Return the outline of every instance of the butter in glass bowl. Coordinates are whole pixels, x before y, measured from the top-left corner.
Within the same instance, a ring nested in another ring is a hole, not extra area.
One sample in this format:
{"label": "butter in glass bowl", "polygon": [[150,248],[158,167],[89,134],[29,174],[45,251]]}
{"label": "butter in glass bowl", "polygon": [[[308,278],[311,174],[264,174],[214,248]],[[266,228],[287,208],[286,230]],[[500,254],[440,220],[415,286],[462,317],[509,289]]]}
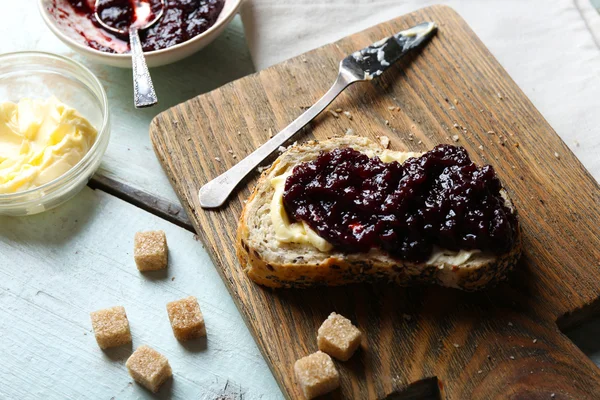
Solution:
{"label": "butter in glass bowl", "polygon": [[66,105],[53,96],[45,100],[24,98],[17,103],[9,102],[0,103],[0,194],[16,193],[36,188],[57,179],[76,165],[90,150],[97,137],[97,129],[76,110]]}
{"label": "butter in glass bowl", "polygon": [[34,214],[53,208],[72,197],[85,186],[99,166],[110,136],[110,123],[106,93],[97,78],[86,68],[78,63],[63,57],[47,53],[33,52],[24,52],[0,55],[0,214],[16,216]]}

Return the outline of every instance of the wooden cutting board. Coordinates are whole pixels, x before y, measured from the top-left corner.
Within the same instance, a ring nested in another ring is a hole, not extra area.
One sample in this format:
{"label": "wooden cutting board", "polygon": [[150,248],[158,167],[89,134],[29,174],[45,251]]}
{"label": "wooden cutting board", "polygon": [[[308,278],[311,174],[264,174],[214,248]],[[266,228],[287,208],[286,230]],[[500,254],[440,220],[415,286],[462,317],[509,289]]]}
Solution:
{"label": "wooden cutting board", "polygon": [[[590,317],[600,309],[600,188],[464,21],[451,8],[435,5],[384,23],[232,83],[167,110],[155,118],[149,129],[156,153],[285,394],[290,398],[302,398],[293,376],[293,361],[317,350],[316,329],[332,310],[351,318],[365,333],[361,349],[348,363],[336,362],[341,375],[341,389],[332,394],[334,398],[415,398],[428,395],[450,399],[561,398],[578,399],[600,397],[600,371],[561,331]],[[401,288],[384,284],[310,290],[269,290],[255,284],[245,276],[236,259],[234,245],[237,219],[256,178],[256,173],[222,210],[208,211],[200,209],[196,191],[205,183],[223,172],[284,127],[321,96],[335,79],[339,61],[346,55],[384,37],[428,19],[440,25],[438,34],[422,51],[398,63],[379,80],[350,87],[330,107],[351,112],[352,118],[324,113],[309,126],[298,141],[346,134],[347,128],[367,137],[389,136],[393,150],[424,151],[441,142],[464,146],[476,162],[493,164],[521,214],[525,254],[509,282],[482,293],[468,293],[435,287]]]}

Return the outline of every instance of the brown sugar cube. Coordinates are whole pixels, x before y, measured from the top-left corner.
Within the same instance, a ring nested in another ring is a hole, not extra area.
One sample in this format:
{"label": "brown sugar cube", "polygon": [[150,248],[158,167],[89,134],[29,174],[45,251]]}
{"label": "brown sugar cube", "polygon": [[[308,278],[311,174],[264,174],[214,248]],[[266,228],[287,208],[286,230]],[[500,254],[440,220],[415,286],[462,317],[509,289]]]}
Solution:
{"label": "brown sugar cube", "polygon": [[330,356],[318,350],[317,352],[296,361],[294,368],[296,378],[306,398],[309,399],[328,393],[339,387],[339,375]]}
{"label": "brown sugar cube", "polygon": [[323,323],[318,330],[318,348],[330,355],[342,361],[347,361],[354,353],[360,344],[361,338],[361,332],[352,324],[350,320],[334,312],[330,314],[328,318]]}
{"label": "brown sugar cube", "polygon": [[105,349],[129,343],[132,341],[128,319],[124,307],[120,306],[114,307],[93,312],[90,314],[93,328],[96,340],[101,349]]}
{"label": "brown sugar cube", "polygon": [[168,251],[165,231],[148,231],[146,232],[138,232],[135,234],[134,255],[135,260],[138,270],[143,271],[147,271],[163,269],[167,266],[168,256]]}
{"label": "brown sugar cube", "polygon": [[156,393],[165,381],[172,376],[172,371],[167,358],[155,350],[146,345],[142,345],[130,356],[126,363],[129,373],[134,380],[145,387],[152,392]]}
{"label": "brown sugar cube", "polygon": [[179,300],[167,303],[167,309],[173,332],[175,337],[180,341],[184,341],[204,336],[206,336],[206,332],[204,320],[200,307],[196,298],[190,295],[189,297]]}

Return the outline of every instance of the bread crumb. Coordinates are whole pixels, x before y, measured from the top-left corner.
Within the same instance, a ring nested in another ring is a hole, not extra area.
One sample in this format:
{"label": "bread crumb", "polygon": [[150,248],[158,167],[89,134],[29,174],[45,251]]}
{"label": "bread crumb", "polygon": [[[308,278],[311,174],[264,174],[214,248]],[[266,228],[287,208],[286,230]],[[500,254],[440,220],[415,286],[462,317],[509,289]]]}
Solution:
{"label": "bread crumb", "polygon": [[508,357],[512,360],[515,360],[515,357],[513,356]]}
{"label": "bread crumb", "polygon": [[488,134],[495,134],[495,132],[491,130],[487,131]]}
{"label": "bread crumb", "polygon": [[219,157],[215,157],[215,159],[217,162],[221,162],[221,159]]}
{"label": "bread crumb", "polygon": [[258,172],[261,173],[269,167],[267,166],[259,166],[257,169]]}
{"label": "bread crumb", "polygon": [[381,136],[377,138],[379,139],[381,145],[386,149],[389,148],[390,141],[389,137],[385,136]]}
{"label": "bread crumb", "polygon": [[502,94],[501,93],[497,93],[498,98],[502,100],[503,98]]}
{"label": "bread crumb", "polygon": [[346,117],[351,120],[353,119],[351,118],[353,118],[351,113],[349,111],[345,111],[343,112]]}
{"label": "bread crumb", "polygon": [[558,152],[555,152],[554,155],[557,159],[560,159],[560,156]]}
{"label": "bread crumb", "polygon": [[533,342],[534,344],[537,343],[537,339],[533,339]]}
{"label": "bread crumb", "polygon": [[307,63],[308,62],[306,58],[302,58],[302,62],[305,63]]}
{"label": "bread crumb", "polygon": [[456,348],[459,348],[461,346],[459,344],[455,343],[452,345]]}
{"label": "bread crumb", "polygon": [[229,149],[231,150],[228,150],[228,153],[233,154],[233,150]]}
{"label": "bread crumb", "polygon": [[281,153],[285,152],[287,150],[286,147],[282,146],[279,146],[278,151]]}
{"label": "bread crumb", "polygon": [[555,398],[555,393],[551,393],[550,397],[553,398]]}
{"label": "bread crumb", "polygon": [[453,134],[452,139],[454,142],[458,142],[460,138],[459,137],[458,135],[454,135]]}
{"label": "bread crumb", "polygon": [[481,150],[485,149],[484,148],[483,145],[480,145],[479,148]]}
{"label": "bread crumb", "polygon": [[508,322],[508,326],[511,326],[512,328],[513,324],[512,322]]}
{"label": "bread crumb", "polygon": [[390,125],[389,120],[385,120],[385,125],[388,126]]}
{"label": "bread crumb", "polygon": [[328,110],[329,113],[335,118],[339,118],[339,114],[336,112],[332,110]]}
{"label": "bread crumb", "polygon": [[456,104],[457,106],[458,102],[458,99],[455,98],[454,100],[454,104]]}
{"label": "bread crumb", "polygon": [[240,135],[241,135],[241,131],[237,131],[237,134]]}
{"label": "bread crumb", "polygon": [[423,143],[422,140],[419,140],[418,143],[420,145]]}
{"label": "bread crumb", "polygon": [[514,147],[517,148],[519,147],[519,143],[517,141],[515,144],[514,142]]}
{"label": "bread crumb", "polygon": [[478,374],[481,374],[483,371],[482,370],[478,370]]}
{"label": "bread crumb", "polygon": [[342,113],[343,111],[343,109],[341,108],[336,108],[335,111],[337,113]]}
{"label": "bread crumb", "polygon": [[347,135],[354,135],[355,133],[353,129],[352,128],[348,128],[345,133]]}
{"label": "bread crumb", "polygon": [[272,138],[273,137],[273,133],[271,128],[269,128],[269,138]]}
{"label": "bread crumb", "polygon": [[455,124],[454,122],[453,127],[459,129],[460,127],[456,122]]}
{"label": "bread crumb", "polygon": [[237,157],[234,153],[232,156],[233,159],[236,159]]}

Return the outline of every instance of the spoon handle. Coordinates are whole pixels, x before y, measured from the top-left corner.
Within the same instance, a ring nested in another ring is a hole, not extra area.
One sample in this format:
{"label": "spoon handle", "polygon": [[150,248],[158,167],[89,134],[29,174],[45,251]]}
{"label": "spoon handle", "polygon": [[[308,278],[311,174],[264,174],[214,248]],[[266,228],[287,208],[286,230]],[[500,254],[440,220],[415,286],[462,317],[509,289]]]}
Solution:
{"label": "spoon handle", "polygon": [[131,50],[133,74],[134,96],[134,104],[136,108],[142,108],[152,106],[158,102],[157,98],[145,59],[138,32],[138,29],[134,27],[129,27],[129,37]]}

